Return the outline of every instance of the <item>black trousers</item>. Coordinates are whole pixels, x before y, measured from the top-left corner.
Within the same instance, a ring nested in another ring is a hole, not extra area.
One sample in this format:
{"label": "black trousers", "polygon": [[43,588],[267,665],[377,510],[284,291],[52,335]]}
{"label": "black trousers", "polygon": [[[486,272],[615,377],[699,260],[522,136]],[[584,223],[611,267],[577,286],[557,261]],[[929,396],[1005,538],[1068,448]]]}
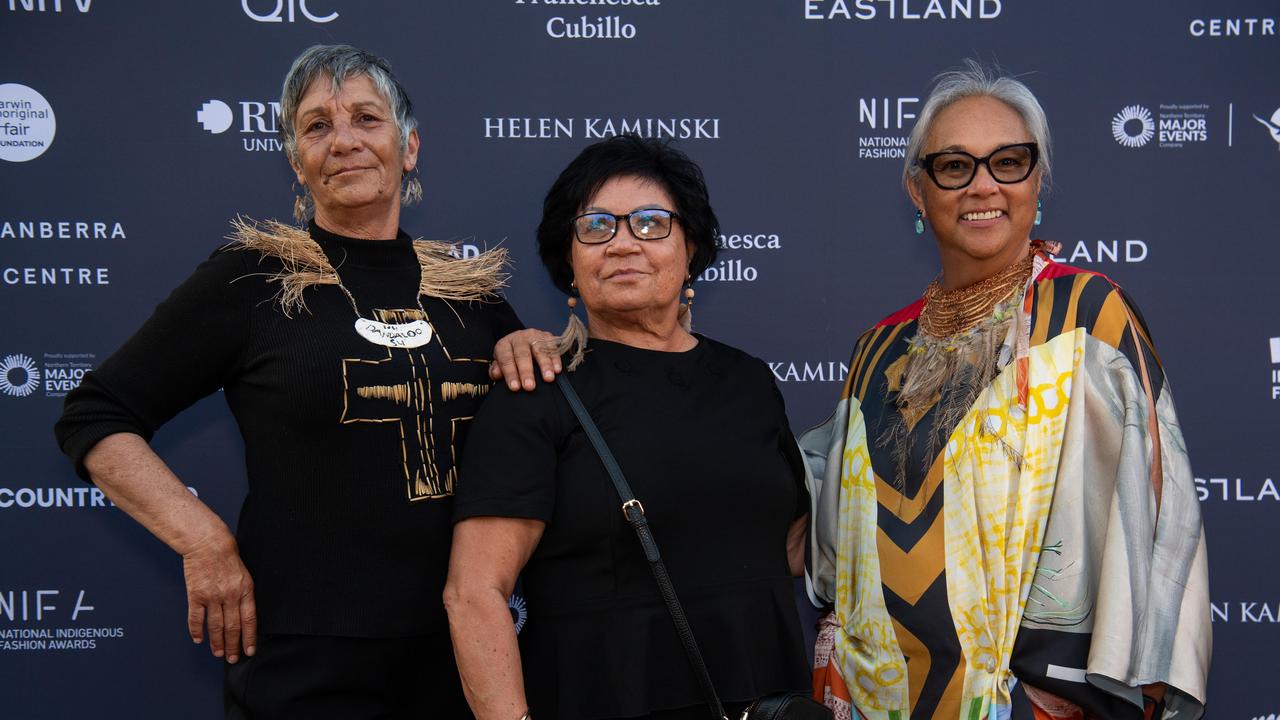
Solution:
{"label": "black trousers", "polygon": [[254,656],[226,666],[224,692],[226,720],[448,720],[472,718],[462,692],[448,632],[407,638],[362,638],[294,635],[268,635],[261,637]]}

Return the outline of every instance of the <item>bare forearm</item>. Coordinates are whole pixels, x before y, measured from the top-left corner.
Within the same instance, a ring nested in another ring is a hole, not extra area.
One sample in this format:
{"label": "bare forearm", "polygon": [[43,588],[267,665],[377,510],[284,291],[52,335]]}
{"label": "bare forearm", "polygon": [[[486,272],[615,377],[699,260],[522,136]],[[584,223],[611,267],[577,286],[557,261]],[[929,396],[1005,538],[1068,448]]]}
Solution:
{"label": "bare forearm", "polygon": [[518,720],[528,709],[524,691],[521,663],[515,631],[507,605],[506,597],[496,590],[472,593],[446,590],[446,599],[452,640],[465,695],[477,720]]}
{"label": "bare forearm", "polygon": [[85,457],[84,464],[92,479],[114,503],[182,556],[188,603],[187,625],[190,636],[197,643],[204,641],[206,624],[211,650],[216,657],[225,657],[229,663],[237,663],[241,652],[251,656],[256,652],[257,624],[252,578],[240,559],[235,541],[225,523],[190,492],[140,436],[129,433],[119,433],[102,438]]}
{"label": "bare forearm", "polygon": [[805,569],[805,549],[808,537],[808,529],[809,514],[805,515],[793,521],[789,528],[787,536],[787,551],[789,570],[793,577],[803,576]]}
{"label": "bare forearm", "polygon": [[217,515],[190,492],[141,436],[130,433],[117,433],[100,440],[85,457],[84,463],[94,483],[119,507],[177,552],[184,555],[199,547],[213,543],[233,542],[229,529]]}

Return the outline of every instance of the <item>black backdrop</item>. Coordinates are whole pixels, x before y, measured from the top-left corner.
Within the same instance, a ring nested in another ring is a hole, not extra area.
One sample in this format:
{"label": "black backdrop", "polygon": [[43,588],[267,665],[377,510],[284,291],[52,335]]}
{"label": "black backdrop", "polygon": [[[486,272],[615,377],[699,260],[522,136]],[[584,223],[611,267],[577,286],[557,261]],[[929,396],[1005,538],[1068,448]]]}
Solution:
{"label": "black backdrop", "polygon": [[[289,217],[292,178],[276,142],[273,103],[291,58],[312,42],[347,42],[390,58],[418,107],[425,201],[402,218],[411,234],[460,242],[461,252],[503,243],[515,259],[510,297],[530,325],[559,329],[564,321],[563,299],[551,290],[531,245],[542,194],[563,165],[589,141],[626,129],[675,136],[705,170],[725,235],[722,258],[697,286],[697,327],[772,363],[797,430],[823,420],[837,395],[852,342],[861,329],[911,300],[937,270],[932,242],[911,232],[912,209],[899,184],[901,148],[934,73],[972,55],[997,60],[1032,86],[1050,115],[1057,164],[1040,235],[1063,243],[1065,260],[1107,273],[1130,290],[1147,316],[1177,396],[1208,526],[1216,648],[1208,717],[1250,719],[1280,713],[1280,588],[1275,543],[1280,497],[1274,477],[1280,457],[1280,336],[1276,197],[1280,182],[1280,4],[1263,0],[1090,2],[1015,0],[461,0],[420,3],[344,0],[221,0],[196,3],[89,0],[0,0],[0,474],[0,716],[16,718],[113,717],[219,717],[219,663],[187,641],[179,559],[75,477],[50,437],[65,392],[114,349],[225,234],[231,216]],[[154,444],[187,484],[231,522],[244,491],[239,439],[220,397],[201,402],[161,431]]]}

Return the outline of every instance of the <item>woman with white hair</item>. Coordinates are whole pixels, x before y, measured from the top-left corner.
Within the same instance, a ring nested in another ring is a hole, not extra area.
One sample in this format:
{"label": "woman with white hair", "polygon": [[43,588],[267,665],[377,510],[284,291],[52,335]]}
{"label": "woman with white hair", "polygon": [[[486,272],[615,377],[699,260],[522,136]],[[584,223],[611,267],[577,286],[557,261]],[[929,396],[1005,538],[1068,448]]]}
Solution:
{"label": "woman with white hair", "polygon": [[1050,174],[1049,132],[1042,108],[1025,84],[969,61],[963,69],[940,75],[910,137],[903,183],[916,209],[913,229],[923,235],[927,222],[937,243],[941,271],[921,297],[864,333],[855,343],[846,384],[832,418],[801,439],[814,478],[810,583],[814,601],[830,610],[821,622],[815,660],[815,693],[842,717],[983,719],[1198,718],[1203,714],[1210,641],[1206,554],[1197,498],[1168,383],[1144,321],[1130,298],[1106,276],[1060,264],[1052,256],[1057,244],[1030,239],[1042,218],[1041,198]]}
{"label": "woman with white hair", "polygon": [[[311,46],[296,59],[284,82],[280,122],[286,154],[302,191],[294,211],[304,226],[236,222],[232,243],[214,252],[121,348],[69,395],[56,435],[82,475],[184,558],[190,637],[200,643],[207,634],[215,657],[225,657],[227,718],[452,718],[469,716],[454,663],[442,598],[452,535],[452,505],[458,458],[468,424],[489,386],[487,370],[493,342],[519,326],[512,309],[498,296],[505,257],[498,252],[460,261],[449,255],[450,245],[413,240],[399,225],[401,206],[422,194],[414,172],[420,140],[408,96],[385,60],[351,46]],[[221,387],[243,435],[249,490],[234,537],[220,518],[190,492],[146,442],[165,421]]]}

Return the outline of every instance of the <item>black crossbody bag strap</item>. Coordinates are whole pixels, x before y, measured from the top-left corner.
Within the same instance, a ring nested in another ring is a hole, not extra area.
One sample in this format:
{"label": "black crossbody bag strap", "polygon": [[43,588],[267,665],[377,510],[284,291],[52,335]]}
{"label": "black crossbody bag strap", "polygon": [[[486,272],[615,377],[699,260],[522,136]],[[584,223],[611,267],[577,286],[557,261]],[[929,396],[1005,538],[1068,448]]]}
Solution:
{"label": "black crossbody bag strap", "polygon": [[685,649],[689,662],[699,681],[707,704],[717,720],[726,720],[726,716],[702,657],[700,650],[672,584],[649,527],[643,506],[636,498],[599,430],[568,379],[562,374],[556,377],[556,382],[565,397],[604,466],[622,502],[622,511],[637,535],[672,620]]}

